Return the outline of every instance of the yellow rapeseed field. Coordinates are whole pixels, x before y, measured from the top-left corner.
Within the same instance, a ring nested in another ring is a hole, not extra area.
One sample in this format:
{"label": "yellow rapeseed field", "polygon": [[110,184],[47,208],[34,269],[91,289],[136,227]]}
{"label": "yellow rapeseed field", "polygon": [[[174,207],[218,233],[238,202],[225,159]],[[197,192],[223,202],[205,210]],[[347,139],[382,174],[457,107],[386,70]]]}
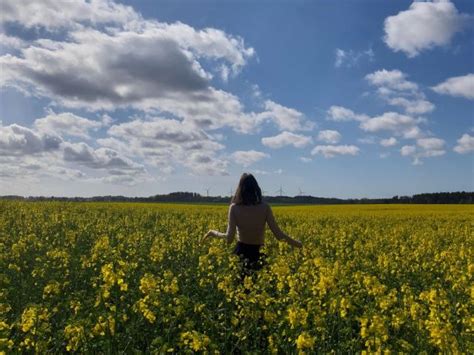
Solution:
{"label": "yellow rapeseed field", "polygon": [[0,263],[1,267],[0,308],[0,352],[29,352],[174,353],[230,353],[259,352],[278,353],[423,352],[474,353],[474,240],[472,232],[474,207],[455,205],[374,205],[273,207],[275,217],[283,230],[304,243],[303,249],[295,249],[276,240],[267,229],[265,252],[268,256],[268,265],[239,284],[238,258],[232,254],[232,246],[215,239],[199,245],[199,240],[209,229],[226,230],[227,206],[163,204],[32,202],[0,202]]}

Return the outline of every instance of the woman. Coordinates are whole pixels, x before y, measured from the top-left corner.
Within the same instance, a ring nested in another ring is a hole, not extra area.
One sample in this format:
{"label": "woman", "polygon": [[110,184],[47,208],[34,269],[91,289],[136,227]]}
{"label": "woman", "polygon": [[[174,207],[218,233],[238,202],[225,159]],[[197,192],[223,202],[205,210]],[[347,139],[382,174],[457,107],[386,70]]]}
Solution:
{"label": "woman", "polygon": [[261,190],[256,180],[252,174],[244,173],[241,177],[237,188],[228,212],[228,225],[226,233],[222,233],[218,231],[211,230],[203,237],[202,242],[209,237],[222,238],[226,240],[229,244],[233,241],[236,229],[238,230],[238,240],[234,252],[243,260],[244,273],[243,277],[251,272],[251,270],[257,270],[261,268],[265,262],[265,254],[259,252],[264,243],[265,224],[267,224],[277,239],[284,241],[293,246],[301,248],[303,243],[290,237],[280,230],[274,218],[271,207],[266,203],[262,201],[262,195]]}

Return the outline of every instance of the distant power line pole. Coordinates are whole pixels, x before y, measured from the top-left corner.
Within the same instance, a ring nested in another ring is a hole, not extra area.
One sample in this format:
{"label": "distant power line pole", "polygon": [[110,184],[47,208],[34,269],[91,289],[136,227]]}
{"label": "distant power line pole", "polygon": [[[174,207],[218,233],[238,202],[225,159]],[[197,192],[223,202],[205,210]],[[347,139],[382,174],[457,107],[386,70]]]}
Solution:
{"label": "distant power line pole", "polygon": [[205,191],[206,189],[206,196],[209,197],[209,194],[210,188],[206,188]]}
{"label": "distant power line pole", "polygon": [[305,192],[301,190],[300,186],[298,189],[298,191],[299,191],[297,196],[302,196]]}
{"label": "distant power line pole", "polygon": [[233,194],[233,189],[231,188],[229,192],[230,192],[230,195],[232,198]]}
{"label": "distant power line pole", "polygon": [[280,184],[280,188],[275,192],[280,194],[277,196],[281,196],[279,197],[283,196],[284,190],[283,190],[281,185]]}

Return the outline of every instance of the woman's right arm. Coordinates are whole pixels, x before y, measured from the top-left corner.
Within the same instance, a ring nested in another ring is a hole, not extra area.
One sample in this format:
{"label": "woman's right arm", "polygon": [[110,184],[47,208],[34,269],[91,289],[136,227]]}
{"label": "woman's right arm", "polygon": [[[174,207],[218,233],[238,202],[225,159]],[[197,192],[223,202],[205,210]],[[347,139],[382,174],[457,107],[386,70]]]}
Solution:
{"label": "woman's right arm", "polygon": [[293,246],[300,247],[301,249],[302,245],[301,241],[292,238],[286,234],[281,230],[276,222],[271,208],[270,205],[266,205],[268,206],[267,213],[267,223],[270,229],[274,235],[278,240],[284,241]]}

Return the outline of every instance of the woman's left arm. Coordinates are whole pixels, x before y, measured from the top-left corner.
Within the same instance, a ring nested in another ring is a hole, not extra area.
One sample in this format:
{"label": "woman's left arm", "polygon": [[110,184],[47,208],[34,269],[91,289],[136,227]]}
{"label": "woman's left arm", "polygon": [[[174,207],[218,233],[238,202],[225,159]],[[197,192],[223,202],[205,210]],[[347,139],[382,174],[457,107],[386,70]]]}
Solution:
{"label": "woman's left arm", "polygon": [[209,230],[206,234],[202,239],[201,242],[204,242],[208,237],[221,238],[226,240],[229,245],[234,239],[236,231],[236,225],[233,207],[235,205],[231,204],[229,208],[228,217],[228,225],[226,233],[224,233],[214,230]]}

